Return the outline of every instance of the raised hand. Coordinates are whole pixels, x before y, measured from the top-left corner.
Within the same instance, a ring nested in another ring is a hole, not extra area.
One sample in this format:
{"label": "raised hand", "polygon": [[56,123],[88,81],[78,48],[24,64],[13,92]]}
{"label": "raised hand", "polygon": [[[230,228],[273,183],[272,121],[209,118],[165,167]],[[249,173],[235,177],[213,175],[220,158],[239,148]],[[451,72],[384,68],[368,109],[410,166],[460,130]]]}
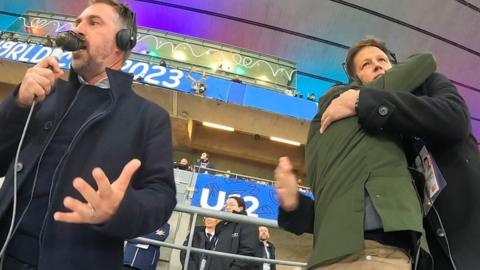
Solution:
{"label": "raised hand", "polygon": [[60,68],[58,61],[53,57],[50,56],[45,58],[35,65],[27,70],[21,84],[16,100],[17,104],[23,107],[27,107],[31,105],[34,100],[41,102],[50,94],[52,87],[57,79],[65,73]]}
{"label": "raised hand", "polygon": [[137,159],[133,159],[125,165],[119,177],[111,183],[101,168],[96,168],[92,171],[92,175],[98,185],[98,190],[96,190],[83,179],[79,177],[73,180],[73,185],[80,193],[87,202],[85,203],[68,196],[64,200],[64,206],[73,212],[54,212],[54,219],[61,222],[74,223],[101,224],[107,222],[116,213],[128,187],[133,175],[141,166],[141,162]]}
{"label": "raised hand", "polygon": [[293,171],[293,167],[288,157],[281,157],[277,166],[274,172],[274,177],[276,181],[276,189],[281,208],[286,211],[290,211],[296,209],[298,205],[298,200],[299,200],[297,179]]}

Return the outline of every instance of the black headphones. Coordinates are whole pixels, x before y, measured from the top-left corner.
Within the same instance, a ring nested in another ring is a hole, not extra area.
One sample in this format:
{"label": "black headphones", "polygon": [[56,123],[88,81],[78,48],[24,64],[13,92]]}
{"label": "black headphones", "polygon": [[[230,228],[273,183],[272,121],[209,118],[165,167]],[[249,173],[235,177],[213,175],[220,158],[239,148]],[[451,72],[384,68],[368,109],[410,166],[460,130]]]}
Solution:
{"label": "black headphones", "polygon": [[[358,78],[353,74],[351,74],[349,73],[346,65],[350,60],[347,54],[347,57],[343,63],[342,62],[342,67],[349,80],[348,83],[358,80]],[[394,65],[398,63],[396,56],[397,55],[386,48],[387,47],[382,48],[378,47],[380,49],[385,52],[391,63],[392,64]]]}
{"label": "black headphones", "polygon": [[127,28],[119,30],[116,35],[116,41],[117,47],[123,51],[129,51],[135,47],[137,40],[137,31],[136,16],[134,12],[127,6],[123,4],[120,4],[120,18],[127,18]]}

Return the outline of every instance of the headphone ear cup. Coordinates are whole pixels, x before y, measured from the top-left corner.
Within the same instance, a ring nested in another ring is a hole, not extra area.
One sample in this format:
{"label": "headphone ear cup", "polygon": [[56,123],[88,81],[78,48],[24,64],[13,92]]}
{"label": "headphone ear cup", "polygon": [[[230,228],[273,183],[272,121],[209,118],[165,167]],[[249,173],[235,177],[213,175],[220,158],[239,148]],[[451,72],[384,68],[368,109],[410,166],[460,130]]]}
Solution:
{"label": "headphone ear cup", "polygon": [[119,30],[116,35],[116,42],[117,46],[120,50],[125,51],[129,50],[131,45],[131,39],[130,41],[131,34],[129,29],[121,29],[123,30]]}
{"label": "headphone ear cup", "polygon": [[129,46],[130,44],[129,50],[131,50],[136,46],[137,40],[137,27],[135,17],[134,18],[133,25],[131,31],[131,33],[129,37]]}

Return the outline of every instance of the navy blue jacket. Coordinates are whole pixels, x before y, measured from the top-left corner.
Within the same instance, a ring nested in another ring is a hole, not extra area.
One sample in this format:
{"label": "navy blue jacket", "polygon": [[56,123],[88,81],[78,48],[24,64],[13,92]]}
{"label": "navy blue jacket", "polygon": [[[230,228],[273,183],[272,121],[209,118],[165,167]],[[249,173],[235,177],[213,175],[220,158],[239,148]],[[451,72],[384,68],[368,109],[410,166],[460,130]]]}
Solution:
{"label": "navy blue jacket", "polygon": [[[47,217],[40,236],[40,247],[38,270],[89,269],[121,269],[123,260],[123,241],[149,233],[157,229],[159,224],[166,223],[176,203],[172,163],[172,146],[170,122],[168,113],[156,105],[136,95],[131,89],[132,77],[124,73],[107,69],[107,73],[111,86],[109,103],[99,108],[83,125],[74,138],[58,173],[47,212]],[[96,187],[95,181],[91,175],[92,169],[100,166],[112,182],[116,179],[127,162],[134,158],[141,159],[142,165],[134,176],[117,212],[107,223],[99,225],[79,225],[53,221],[53,212],[58,211],[68,211],[62,204],[66,195],[85,201],[72,185],[72,180],[76,177],[83,177],[91,186]],[[80,85],[75,72],[71,69],[69,81],[57,80],[54,88],[46,100],[36,106],[19,158],[21,164],[18,168],[18,183],[20,187],[27,181],[27,177],[35,167],[42,153],[46,148],[69,105]],[[0,104],[0,176],[5,176],[5,182],[0,190],[0,228],[3,233],[10,222],[11,205],[13,196],[13,159],[29,109],[20,108],[15,104],[15,92]],[[0,237],[0,244],[5,242],[5,232]]]}
{"label": "navy blue jacket", "polygon": [[[124,265],[132,266],[138,269],[145,270],[155,270],[159,259],[160,253],[160,247],[153,245],[145,245],[141,246],[137,243],[132,241],[128,241],[125,246],[124,255]],[[156,231],[146,235],[142,236],[142,237],[154,240],[161,241],[165,241],[169,234],[170,229],[170,225],[166,223]],[[159,230],[163,231],[163,234],[158,234],[157,231],[161,231]]]}

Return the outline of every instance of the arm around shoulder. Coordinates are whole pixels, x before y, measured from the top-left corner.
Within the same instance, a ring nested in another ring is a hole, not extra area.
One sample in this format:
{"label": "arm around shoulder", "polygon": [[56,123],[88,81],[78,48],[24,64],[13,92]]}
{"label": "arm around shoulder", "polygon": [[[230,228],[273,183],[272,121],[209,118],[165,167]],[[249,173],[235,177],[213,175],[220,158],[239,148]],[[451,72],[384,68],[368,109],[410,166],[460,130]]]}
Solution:
{"label": "arm around shoulder", "polygon": [[404,92],[385,90],[379,90],[362,87],[360,91],[358,107],[358,115],[359,123],[363,129],[370,133],[375,134],[382,133],[413,136],[419,137],[428,140],[444,142],[455,141],[466,138],[470,132],[470,118],[469,113],[464,101],[453,84],[444,76],[438,73],[433,73],[424,83],[423,85],[411,92]]}

